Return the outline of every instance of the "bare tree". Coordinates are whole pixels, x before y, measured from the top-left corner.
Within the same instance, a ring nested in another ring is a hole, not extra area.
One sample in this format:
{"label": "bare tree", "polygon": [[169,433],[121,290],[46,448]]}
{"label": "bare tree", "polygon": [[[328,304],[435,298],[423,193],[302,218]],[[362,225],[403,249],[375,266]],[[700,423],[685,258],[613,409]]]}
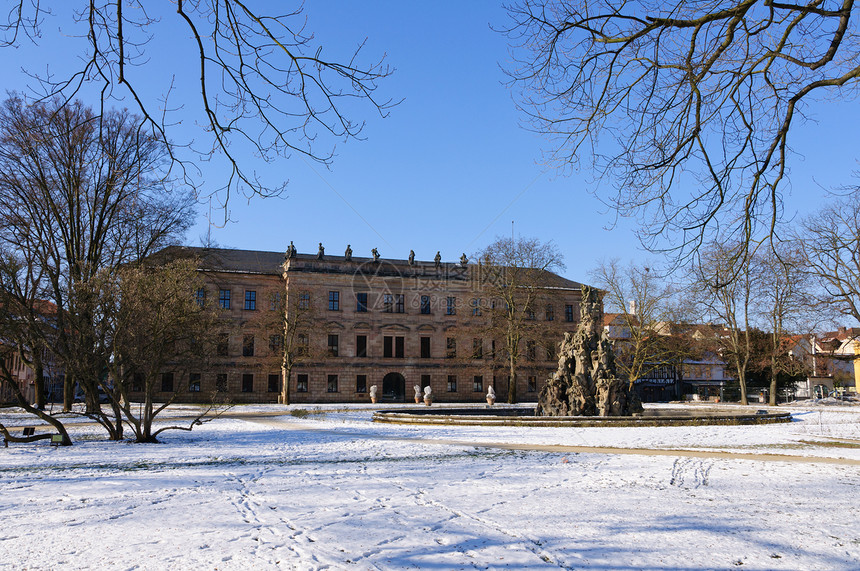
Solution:
{"label": "bare tree", "polygon": [[722,340],[722,356],[732,364],[739,384],[741,404],[748,405],[746,389],[747,370],[750,363],[752,352],[750,329],[754,314],[755,293],[757,287],[746,256],[739,256],[738,251],[725,243],[715,242],[702,252],[700,262],[694,269],[694,290],[707,315],[725,324],[728,334]]}
{"label": "bare tree", "polygon": [[292,371],[296,365],[321,359],[326,356],[326,349],[319,338],[321,321],[316,310],[319,300],[314,300],[308,290],[290,284],[287,276],[285,287],[276,293],[272,301],[273,311],[262,312],[257,319],[251,321],[248,325],[268,334],[269,352],[265,364],[280,369],[282,381],[280,401],[284,404],[290,404]]}
{"label": "bare tree", "polygon": [[[853,192],[847,196],[822,208],[819,212],[806,218],[797,232],[796,238],[803,244],[804,268],[816,286],[814,297],[823,316],[838,321],[849,320],[860,324],[860,195]],[[844,355],[835,356],[831,351],[831,359],[846,360],[851,357]]]}
{"label": "bare tree", "polygon": [[[46,341],[54,338],[56,307],[38,297],[42,291],[42,275],[32,259],[27,259],[5,252],[0,253],[0,348],[0,386],[6,386],[14,396],[17,404],[27,412],[36,416],[56,429],[61,436],[63,445],[71,445],[72,442],[62,421],[44,410],[44,361],[49,347]],[[35,374],[36,402],[32,404],[21,390],[9,366],[13,356],[31,368]],[[1,423],[0,430],[10,441],[28,441],[51,437],[47,435],[20,438],[11,436]]]}
{"label": "bare tree", "polygon": [[[132,428],[137,442],[157,442],[158,435],[166,430],[189,430],[217,405],[214,394],[210,406],[189,423],[188,427],[169,425],[153,430],[154,420],[176,397],[189,391],[190,387],[180,382],[170,397],[156,404],[154,400],[163,372],[168,370],[182,379],[187,378],[190,371],[201,370],[208,363],[216,345],[218,312],[212,303],[197,299],[193,294],[203,285],[197,271],[196,260],[183,259],[155,265],[149,260],[143,264],[124,267],[117,272],[114,283],[118,293],[110,310],[113,327],[113,358],[111,362],[112,403],[121,409],[123,421]],[[133,392],[144,395],[141,403],[132,403],[130,397]]]}
{"label": "bare tree", "polygon": [[[167,150],[158,137],[148,133],[140,119],[124,111],[104,111],[98,116],[81,103],[56,100],[28,105],[18,97],[9,98],[0,109],[0,245],[8,254],[34,265],[32,271],[41,277],[43,298],[57,304],[55,336],[47,342],[66,370],[65,409],[71,408],[72,378],[84,388],[89,413],[99,412],[98,387],[104,383],[112,353],[112,329],[101,295],[110,292],[110,273],[121,265],[143,257],[181,235],[190,223],[194,200],[187,191],[174,189],[166,168]],[[121,424],[118,416],[109,431],[112,437],[121,437]]]}
{"label": "bare tree", "polygon": [[753,259],[753,274],[757,289],[758,307],[759,316],[765,331],[769,331],[768,338],[767,357],[770,381],[769,404],[773,406],[777,405],[777,381],[781,374],[795,376],[804,370],[804,364],[799,360],[793,360],[788,356],[787,338],[792,333],[796,333],[802,328],[807,330],[801,333],[811,334],[814,328],[811,324],[809,276],[804,270],[803,255],[797,244],[782,243],[777,251],[759,251]]}
{"label": "bare tree", "polygon": [[543,243],[534,238],[499,238],[476,255],[480,265],[481,286],[491,300],[486,320],[492,336],[500,338],[504,347],[509,375],[508,390],[508,403],[517,402],[516,385],[521,351],[525,348],[527,353],[537,349],[522,346],[528,342],[535,342],[538,337],[535,315],[541,309],[546,289],[551,284],[552,272],[564,268],[563,257],[553,242]]}
{"label": "bare tree", "polygon": [[616,341],[616,363],[621,373],[627,376],[631,390],[638,379],[661,367],[675,364],[678,360],[678,344],[669,342],[669,337],[663,334],[666,325],[679,322],[684,312],[676,302],[676,287],[666,282],[649,266],[631,264],[623,268],[617,259],[601,264],[593,273],[596,286],[604,290],[603,304],[619,314],[623,337]]}
{"label": "bare tree", "polygon": [[643,224],[640,236],[647,247],[677,248],[676,254],[696,249],[717,233],[747,248],[760,230],[773,235],[781,212],[781,191],[787,176],[791,132],[811,104],[854,94],[860,75],[860,42],[853,23],[853,0],[825,3],[815,0],[792,3],[753,0],[707,1],[516,0],[508,9],[512,22],[508,28],[514,59],[509,71],[513,86],[519,89],[519,103],[532,127],[552,138],[551,159],[562,165],[592,164],[614,183],[615,191],[605,198],[623,215],[637,216]]}
{"label": "bare tree", "polygon": [[804,267],[821,288],[816,298],[825,308],[829,308],[839,317],[853,319],[855,323],[860,323],[860,195],[853,193],[843,200],[824,207],[817,213],[804,220],[797,234],[797,238],[802,242],[805,254]]}
{"label": "bare tree", "polygon": [[[320,138],[341,139],[360,138],[364,122],[351,118],[355,100],[365,101],[383,117],[393,102],[377,99],[378,82],[393,72],[382,59],[365,61],[362,43],[343,59],[330,57],[308,29],[300,8],[270,14],[241,0],[215,0],[206,2],[179,0],[163,6],[142,0],[100,0],[46,8],[43,3],[19,0],[9,7],[6,19],[0,26],[0,45],[9,51],[27,42],[38,44],[51,34],[86,37],[78,68],[57,70],[46,64],[47,72],[28,70],[34,89],[45,100],[58,96],[65,106],[85,92],[99,97],[99,109],[108,109],[116,101],[130,101],[160,143],[169,149],[169,160],[183,172],[185,182],[199,191],[203,176],[193,161],[214,159],[226,161],[229,173],[217,193],[225,207],[232,192],[267,196],[280,194],[286,182],[266,182],[241,155],[252,153],[266,162],[295,153],[326,164],[332,160],[333,149],[320,148]],[[197,66],[196,104],[173,103],[171,94],[186,74],[182,68],[187,63]],[[174,78],[152,96],[151,76],[141,73],[157,65],[161,76]],[[178,127],[190,114],[201,127],[190,136]],[[152,59],[160,51],[170,52],[170,59]],[[176,25],[187,34],[176,34]]]}

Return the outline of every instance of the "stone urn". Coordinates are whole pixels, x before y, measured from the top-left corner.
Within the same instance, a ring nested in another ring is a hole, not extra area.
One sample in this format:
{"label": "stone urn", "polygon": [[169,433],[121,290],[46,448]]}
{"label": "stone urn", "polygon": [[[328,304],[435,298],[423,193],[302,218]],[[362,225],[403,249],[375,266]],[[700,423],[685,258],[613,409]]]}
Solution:
{"label": "stone urn", "polygon": [[421,389],[419,385],[414,385],[414,396],[415,404],[420,404],[422,399]]}
{"label": "stone urn", "polygon": [[369,392],[372,404],[376,404],[378,402],[377,391],[377,385],[372,385]]}
{"label": "stone urn", "polygon": [[486,396],[487,404],[491,406],[495,403],[496,399],[494,388],[491,385],[488,389],[488,392]]}
{"label": "stone urn", "polygon": [[430,386],[428,384],[428,386],[424,388],[424,397],[423,399],[426,406],[430,406],[432,403],[432,390]]}

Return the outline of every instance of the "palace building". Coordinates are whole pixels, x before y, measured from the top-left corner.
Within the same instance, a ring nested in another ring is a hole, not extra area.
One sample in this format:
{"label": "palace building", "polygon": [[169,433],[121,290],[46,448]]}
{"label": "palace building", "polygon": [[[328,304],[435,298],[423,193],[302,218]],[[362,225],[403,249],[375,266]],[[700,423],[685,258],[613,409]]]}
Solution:
{"label": "palace building", "polygon": [[[183,379],[165,371],[159,398],[167,398],[170,391],[180,392],[176,400],[205,401],[214,392],[222,392],[234,402],[290,402],[295,403],[370,402],[369,393],[374,385],[382,402],[412,402],[414,386],[431,387],[435,402],[483,401],[490,385],[504,400],[509,376],[504,343],[490,322],[497,303],[486,286],[482,267],[462,257],[459,263],[443,263],[438,253],[434,261],[381,258],[375,249],[371,258],[353,257],[350,248],[342,256],[325,255],[321,244],[318,254],[298,254],[291,244],[286,253],[172,246],[169,255],[196,257],[207,286],[196,295],[216,302],[223,312],[223,329],[212,365]],[[520,346],[517,379],[518,401],[536,401],[540,387],[557,367],[556,347],[565,331],[574,331],[579,320],[581,284],[543,271],[540,302],[528,310],[528,331]],[[290,364],[282,368],[285,352]]]}

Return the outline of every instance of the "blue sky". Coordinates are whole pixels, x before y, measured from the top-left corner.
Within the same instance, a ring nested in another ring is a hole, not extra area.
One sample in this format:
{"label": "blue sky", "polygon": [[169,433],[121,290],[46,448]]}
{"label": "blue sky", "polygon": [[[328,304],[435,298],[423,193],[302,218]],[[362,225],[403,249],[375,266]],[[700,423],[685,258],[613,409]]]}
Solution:
{"label": "blue sky", "polygon": [[[247,201],[234,196],[229,206],[232,223],[211,230],[213,238],[223,247],[283,251],[292,239],[300,252],[315,252],[320,241],[329,253],[341,254],[349,242],[356,256],[367,256],[375,246],[383,257],[405,257],[412,248],[419,259],[432,259],[438,249],[446,261],[476,252],[499,235],[515,234],[555,241],[566,258],[565,277],[588,282],[587,272],[603,258],[654,259],[639,249],[632,220],[617,220],[591,193],[594,189],[593,174],[586,169],[568,175],[541,165],[541,151],[547,141],[523,128],[500,68],[508,59],[507,39],[489,26],[504,27],[507,18],[501,5],[494,2],[340,2],[315,0],[304,6],[309,28],[330,58],[346,58],[365,37],[367,57],[374,58],[384,53],[396,72],[382,84],[382,95],[405,100],[383,120],[365,106],[358,109],[367,119],[364,141],[337,142],[337,155],[330,169],[297,156],[267,166],[269,176],[290,180],[285,198]],[[820,205],[824,188],[855,182],[857,113],[854,103],[822,105],[795,134],[791,181],[786,200],[786,215],[804,214]],[[60,67],[74,50],[68,47],[71,26],[65,23],[62,38],[47,33],[38,47],[25,46],[0,61],[3,87],[7,90],[24,90],[28,79],[18,70],[22,65],[41,70],[48,63]],[[150,48],[151,63],[135,71],[156,92],[169,81],[157,59],[188,46],[183,31],[166,43],[175,15],[168,13]],[[199,221],[186,240],[195,245],[206,230],[207,205],[202,204]],[[216,181],[220,173],[214,165],[202,164],[204,175]],[[61,24],[59,20],[45,28],[52,32]],[[188,75],[193,75],[193,60],[189,60]]]}

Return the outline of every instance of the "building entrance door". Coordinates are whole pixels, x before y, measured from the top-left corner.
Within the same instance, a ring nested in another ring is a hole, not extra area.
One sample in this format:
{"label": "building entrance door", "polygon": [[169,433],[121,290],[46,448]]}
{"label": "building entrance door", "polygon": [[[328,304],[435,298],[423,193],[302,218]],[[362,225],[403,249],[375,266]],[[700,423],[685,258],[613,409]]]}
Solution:
{"label": "building entrance door", "polygon": [[405,379],[400,373],[388,373],[383,379],[383,384],[382,399],[386,401],[405,402]]}

